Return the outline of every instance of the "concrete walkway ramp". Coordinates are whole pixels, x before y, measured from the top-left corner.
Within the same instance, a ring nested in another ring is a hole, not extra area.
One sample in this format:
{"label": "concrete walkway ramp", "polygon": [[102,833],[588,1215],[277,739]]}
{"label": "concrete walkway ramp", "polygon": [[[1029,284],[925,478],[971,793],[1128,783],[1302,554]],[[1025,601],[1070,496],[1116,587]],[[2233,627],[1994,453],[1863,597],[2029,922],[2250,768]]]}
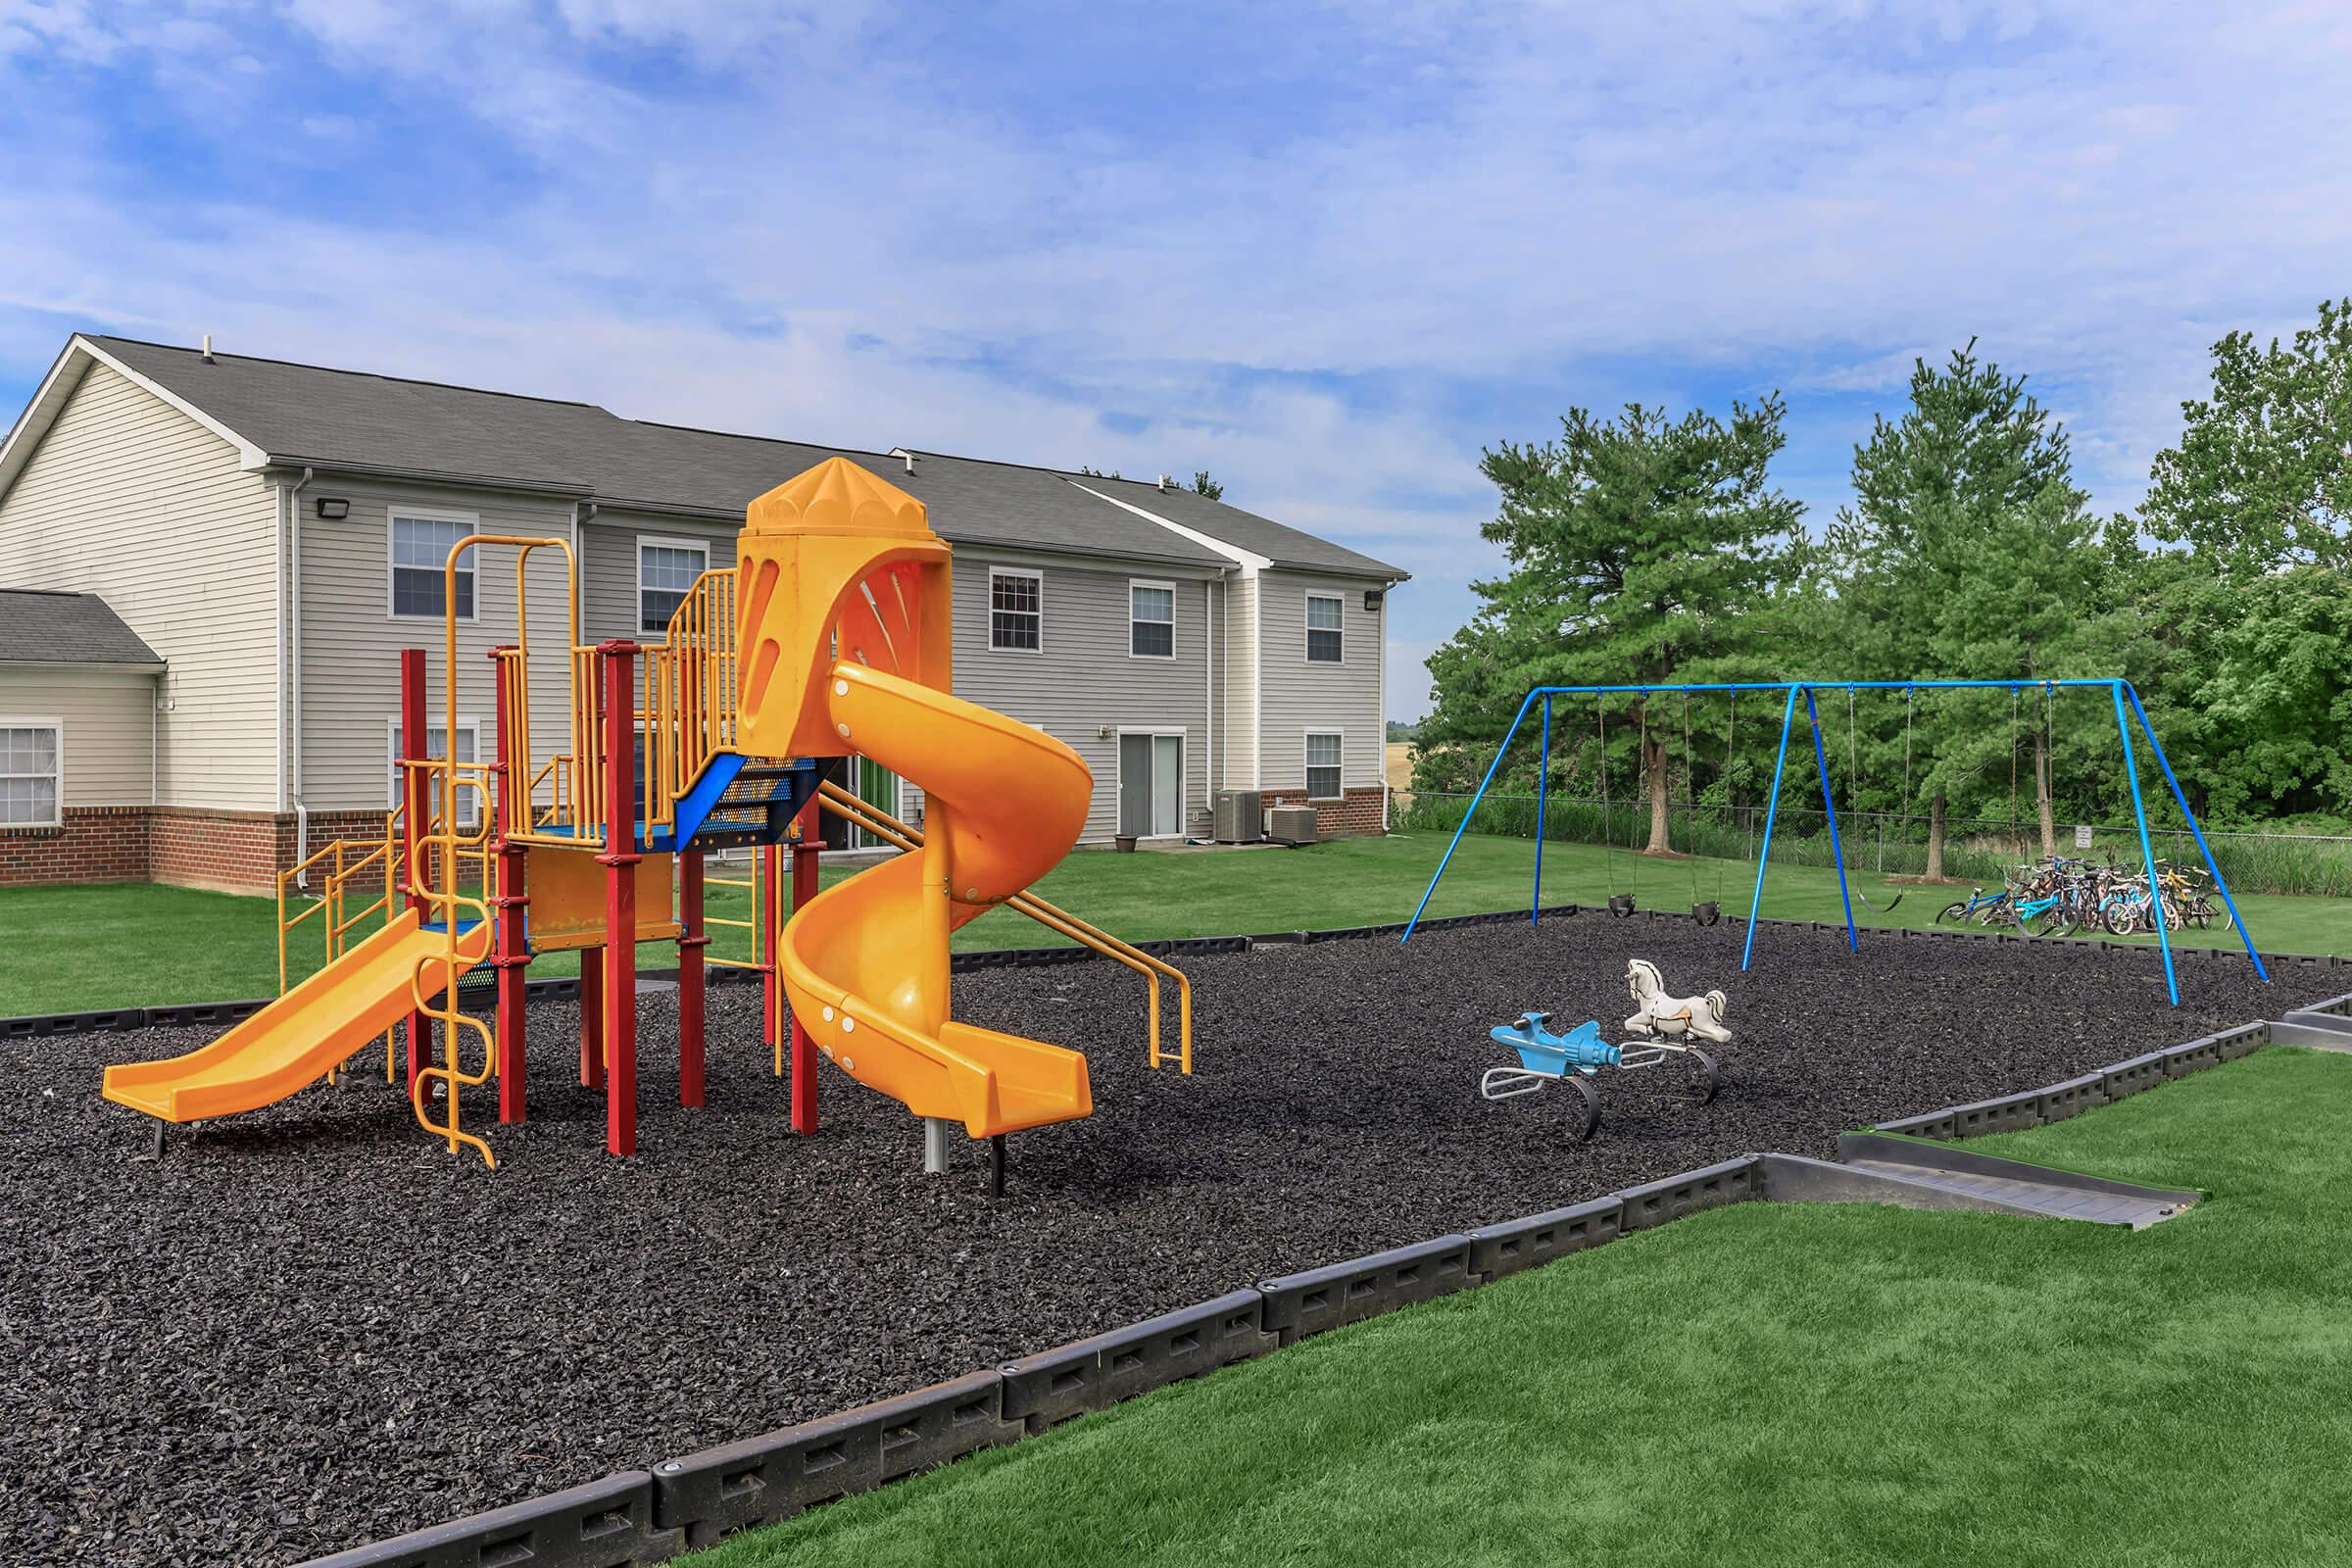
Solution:
{"label": "concrete walkway ramp", "polygon": [[2126,1225],[2137,1230],[2178,1215],[2204,1196],[2193,1190],[2160,1189],[1969,1152],[1947,1143],[1870,1133],[1841,1135],[1838,1162],[1779,1153],[1764,1154],[1765,1197],[1774,1200],[1888,1203],[1912,1208],[1983,1211]]}
{"label": "concrete walkway ramp", "polygon": [[2352,1015],[2326,1009],[2340,1004],[2344,999],[2338,999],[2336,1004],[2324,1004],[2319,1008],[2292,1010],[2271,1025],[2271,1044],[2304,1047],[2352,1054]]}

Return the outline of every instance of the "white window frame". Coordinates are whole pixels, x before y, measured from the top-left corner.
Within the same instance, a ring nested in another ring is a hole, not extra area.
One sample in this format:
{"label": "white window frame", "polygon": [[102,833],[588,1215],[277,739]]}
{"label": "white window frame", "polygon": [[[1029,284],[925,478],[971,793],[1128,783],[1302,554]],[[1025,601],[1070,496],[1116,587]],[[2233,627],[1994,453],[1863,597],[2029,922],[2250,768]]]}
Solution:
{"label": "white window frame", "polygon": [[[1308,728],[1302,731],[1302,788],[1308,802],[1344,802],[1346,787],[1346,757],[1347,735],[1344,728]],[[1320,736],[1336,737],[1339,743],[1339,783],[1337,793],[1327,796],[1316,795],[1312,788],[1311,739]]]}
{"label": "white window frame", "polygon": [[[1177,585],[1174,581],[1131,578],[1128,582],[1129,602],[1129,637],[1128,654],[1131,659],[1166,662],[1177,660],[1176,637],[1178,603]],[[1162,590],[1170,594],[1169,614],[1165,621],[1140,621],[1135,614],[1134,593],[1139,588]],[[1164,654],[1142,654],[1135,651],[1135,627],[1140,624],[1166,624],[1169,634],[1169,651]]]}
{"label": "white window frame", "polygon": [[[394,713],[386,718],[387,752],[386,779],[388,786],[387,810],[400,808],[400,716]],[[469,831],[478,826],[484,803],[483,792],[462,786],[456,793],[466,815],[461,825]],[[477,717],[460,714],[457,727],[472,736],[473,761],[483,760],[483,721]],[[432,728],[442,726],[441,716],[428,713],[426,723],[427,737]]]}
{"label": "white window frame", "polygon": [[[1043,571],[1037,568],[991,564],[988,568],[988,650],[993,653],[1003,653],[1025,657],[1036,657],[1045,653]],[[999,577],[1025,577],[1037,583],[1037,611],[1038,646],[1033,649],[999,645],[995,640],[995,607],[994,584]]]}
{"label": "white window frame", "polygon": [[[0,716],[0,729],[47,729],[55,732],[55,808],[53,815],[45,821],[12,822],[0,823],[0,832],[62,828],[66,800],[66,730],[62,717],[8,716]],[[40,777],[40,774],[12,774],[8,777]]]}
{"label": "white window frame", "polygon": [[[1320,590],[1306,590],[1302,598],[1302,662],[1306,664],[1319,667],[1344,667],[1346,663],[1346,595]],[[1312,656],[1312,632],[1317,629],[1332,630],[1312,626],[1310,605],[1317,599],[1327,599],[1339,605],[1341,612],[1341,625],[1337,630],[1342,639],[1340,659],[1334,660],[1318,660]]]}
{"label": "white window frame", "polygon": [[[644,597],[648,589],[645,577],[645,552],[650,548],[691,552],[701,556],[703,564],[697,579],[710,570],[711,548],[710,541],[676,537],[642,535],[637,537],[636,570],[637,596],[635,637],[640,640],[653,633],[645,626]],[[666,638],[667,624],[665,620],[660,634]]]}
{"label": "white window frame", "polygon": [[1189,726],[1168,726],[1134,725],[1116,727],[1113,741],[1115,764],[1118,777],[1117,797],[1113,804],[1113,828],[1116,835],[1126,789],[1123,739],[1131,734],[1160,738],[1177,738],[1180,743],[1177,785],[1177,826],[1173,832],[1138,835],[1139,840],[1182,840],[1185,836],[1185,820],[1189,811],[1189,770],[1191,761]]}
{"label": "white window frame", "polygon": [[[397,521],[402,519],[459,524],[462,538],[480,531],[479,513],[426,506],[411,506],[393,502],[386,507],[385,537],[386,554],[385,601],[386,620],[401,623],[430,622],[445,619],[447,605],[443,615],[418,615],[397,612],[394,586],[396,575],[395,546]],[[456,617],[460,623],[468,624],[479,621],[481,607],[481,577],[476,555],[476,565],[464,568],[472,580],[472,614]]]}

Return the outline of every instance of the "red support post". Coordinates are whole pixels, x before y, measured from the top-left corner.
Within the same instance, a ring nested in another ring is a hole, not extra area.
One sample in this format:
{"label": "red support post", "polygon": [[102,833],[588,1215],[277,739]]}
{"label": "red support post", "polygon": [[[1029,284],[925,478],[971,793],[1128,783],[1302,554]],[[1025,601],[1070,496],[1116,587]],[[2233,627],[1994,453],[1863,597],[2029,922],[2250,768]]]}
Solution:
{"label": "red support post", "polygon": [[756,907],[753,915],[758,927],[755,938],[762,963],[762,1046],[771,1046],[778,1040],[781,995],[776,964],[777,913],[781,900],[780,879],[783,862],[781,846],[771,844],[760,848],[760,865],[755,873]]}
{"label": "red support post", "polygon": [[[797,1134],[814,1134],[818,1126],[817,1084],[817,1054],[811,1039],[796,1017],[792,1024],[790,1101],[792,1125]],[[813,793],[798,818],[798,835],[791,846],[792,879],[792,906],[795,914],[816,894],[818,862],[821,844],[820,807]]]}
{"label": "red support post", "polygon": [[[425,681],[425,652],[420,649],[403,649],[400,654],[401,742],[398,755],[405,763],[428,759]],[[418,861],[421,827],[431,808],[428,784],[424,769],[402,767],[403,831],[403,877],[411,885],[422,882]],[[406,1087],[414,1094],[415,1084],[430,1056],[432,1020],[420,1009],[414,1009],[408,1016]],[[422,919],[431,917],[425,899],[411,893],[406,906]]]}
{"label": "red support post", "polygon": [[605,1084],[603,1019],[603,951],[600,946],[581,950],[578,980],[580,1010],[580,1085],[590,1089],[602,1089]]}
{"label": "red support post", "polygon": [[607,920],[603,1004],[609,1152],[616,1155],[634,1154],[636,1144],[635,1061],[635,868],[642,858],[637,849],[635,681],[636,645],[623,640],[601,643],[606,816],[606,851],[597,858],[607,868]]}
{"label": "red support post", "polygon": [[709,944],[704,915],[705,859],[703,851],[688,849],[678,853],[679,980],[679,1069],[681,1105],[700,1108],[705,1103],[705,949]]}
{"label": "red support post", "polygon": [[528,785],[515,777],[510,763],[511,692],[501,649],[491,651],[496,697],[496,752],[491,793],[493,851],[496,886],[492,906],[495,923],[492,964],[497,972],[496,1051],[501,1123],[523,1122],[526,1097],[524,967],[531,961],[525,940],[526,879],[525,849],[508,837],[518,814],[527,822],[529,802],[516,800],[516,791]]}

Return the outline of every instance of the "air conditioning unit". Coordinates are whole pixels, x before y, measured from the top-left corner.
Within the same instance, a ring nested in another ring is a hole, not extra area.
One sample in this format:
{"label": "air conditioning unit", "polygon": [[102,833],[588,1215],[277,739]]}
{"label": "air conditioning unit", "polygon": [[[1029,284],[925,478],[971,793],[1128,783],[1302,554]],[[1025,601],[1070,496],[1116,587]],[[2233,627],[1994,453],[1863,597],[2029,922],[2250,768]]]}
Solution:
{"label": "air conditioning unit", "polygon": [[1317,813],[1311,807],[1278,806],[1266,811],[1267,835],[1272,841],[1288,845],[1306,845],[1318,842]]}
{"label": "air conditioning unit", "polygon": [[1213,837],[1219,843],[1255,843],[1264,836],[1264,815],[1259,791],[1218,791],[1214,800]]}

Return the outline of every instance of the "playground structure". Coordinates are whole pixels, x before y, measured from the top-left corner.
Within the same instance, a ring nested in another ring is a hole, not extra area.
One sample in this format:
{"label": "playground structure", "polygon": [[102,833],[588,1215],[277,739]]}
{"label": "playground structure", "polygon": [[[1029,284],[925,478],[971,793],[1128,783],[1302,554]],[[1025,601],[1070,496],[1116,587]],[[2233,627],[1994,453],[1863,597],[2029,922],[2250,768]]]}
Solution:
{"label": "playground structure", "polygon": [[[270,1104],[330,1074],[379,1035],[394,1076],[394,1031],[406,1020],[408,1093],[420,1126],[496,1165],[488,1142],[462,1126],[463,1091],[496,1081],[499,1121],[524,1120],[524,969],[538,953],[580,951],[580,1083],[605,1091],[608,1151],[635,1152],[637,945],[674,941],[678,949],[679,1090],[683,1105],[703,1104],[706,964],[731,961],[761,974],[764,1029],[798,1132],[815,1131],[817,1054],[924,1120],[926,1169],[944,1169],[949,1121],[990,1143],[992,1186],[1002,1188],[1004,1135],[1091,1113],[1085,1056],[1021,1036],[967,1026],[950,1016],[949,941],[955,929],[1001,904],[1144,975],[1152,1064],[1191,1072],[1191,985],[1179,970],[1025,891],[1075,844],[1093,793],[1091,770],[1060,741],[950,694],[950,553],[914,498],[843,459],[831,459],[751,503],[733,569],[708,571],[691,587],[659,645],[580,641],[577,570],[567,540],[480,533],[454,544],[444,567],[444,735],[459,733],[455,572],[470,549],[515,553],[516,642],[494,649],[497,745],[488,760],[428,756],[424,652],[401,656],[400,798],[379,844],[331,844],[299,866],[325,872],[321,901],[280,925],[281,985],[287,926],[316,918],[325,931],[326,965],[211,1044],[182,1056],[108,1067],[103,1096],[169,1125]],[[565,749],[544,753],[534,742],[524,566],[541,550],[562,556],[567,602]],[[751,960],[709,960],[708,854],[753,850]],[[821,893],[815,888],[818,811],[838,814],[903,853]],[[922,788],[926,824],[907,825],[823,778],[828,762],[855,753]],[[480,963],[497,971],[496,1013],[487,1024],[461,1007],[456,981]],[[1161,1049],[1161,982],[1178,991],[1177,1049]]]}
{"label": "playground structure", "polygon": [[1562,1036],[1548,1031],[1549,1013],[1530,1010],[1510,1024],[1492,1028],[1490,1038],[1516,1051],[1520,1064],[1488,1069],[1481,1077],[1480,1095],[1491,1102],[1511,1099],[1560,1083],[1573,1091],[1580,1102],[1580,1122],[1571,1135],[1578,1143],[1590,1139],[1599,1124],[1599,1099],[1592,1083],[1603,1066],[1631,1072],[1676,1062],[1695,1063],[1699,1076],[1689,1094],[1695,1104],[1712,1103],[1720,1090],[1720,1071],[1711,1054],[1687,1041],[1691,1037],[1727,1045],[1733,1037],[1721,1020],[1729,1005],[1720,990],[1682,1000],[1668,996],[1656,965],[1639,957],[1628,960],[1627,982],[1638,1012],[1624,1021],[1624,1029],[1649,1038],[1637,1045],[1610,1045],[1602,1039],[1598,1020],[1589,1020]]}
{"label": "playground structure", "polygon": [[[2110,697],[2138,836],[2149,908],[2163,908],[2165,896],[2151,844],[2132,732],[2134,717],[2258,976],[2271,978],[2133,687],[2120,678],[2034,680],[1788,681],[1537,687],[1525,695],[1399,941],[1408,942],[1520,729],[1541,700],[1542,741],[1539,781],[1549,778],[1553,700],[1565,697],[1637,697],[1645,701],[1656,694],[1731,694],[1768,692],[1784,695],[1784,715],[1740,961],[1742,972],[1750,967],[1773,832],[1782,796],[1788,743],[1798,698],[1803,697],[1843,907],[1848,949],[1860,950],[1853,908],[1856,891],[1850,886],[1838,834],[1837,807],[1815,699],[1815,690],[1877,691],[1970,690],[2040,691],[2046,704],[2060,691],[2105,691]],[[1534,892],[1530,924],[1541,924],[1544,792],[1539,783]],[[2179,983],[2165,920],[2153,922],[2171,1004],[2180,1004]],[[1625,917],[1634,912],[1630,897],[1611,896],[1610,912]],[[1708,905],[1693,907],[1701,924],[1713,924]]]}

